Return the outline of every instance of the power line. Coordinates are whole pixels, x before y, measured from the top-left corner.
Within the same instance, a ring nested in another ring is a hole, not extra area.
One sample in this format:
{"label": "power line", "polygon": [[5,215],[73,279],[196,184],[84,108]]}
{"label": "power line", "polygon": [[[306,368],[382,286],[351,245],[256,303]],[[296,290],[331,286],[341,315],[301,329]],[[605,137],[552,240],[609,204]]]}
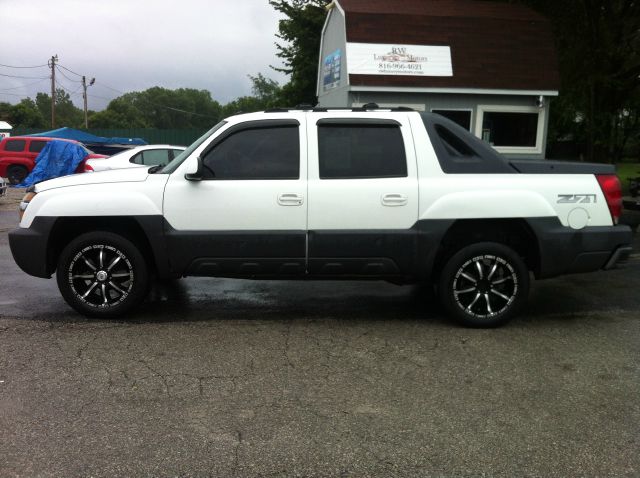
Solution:
{"label": "power line", "polygon": [[63,77],[72,82],[82,83],[81,82],[81,80],[75,80],[70,78],[62,71],[61,71],[59,67],[61,65],[56,65],[57,70]]}
{"label": "power line", "polygon": [[0,88],[0,91],[5,91],[12,90],[29,87],[30,86],[41,83],[49,79],[47,78],[43,79],[30,83],[23,85],[18,86],[9,88]]}
{"label": "power line", "polygon": [[60,67],[67,71],[80,77],[83,76],[67,68],[66,67],[59,64],[56,65]]}
{"label": "power line", "polygon": [[0,95],[14,96],[22,98],[29,98],[31,97],[23,95],[12,93],[10,93],[0,92]]}
{"label": "power line", "polygon": [[14,66],[10,65],[0,64],[0,66],[8,68],[22,69],[39,68],[44,67],[48,67],[48,65],[46,64],[42,65],[30,66]]}
{"label": "power line", "polygon": [[0,73],[0,76],[12,78],[25,79],[49,79],[49,77],[48,76],[44,77],[37,77],[27,76],[9,75]]}

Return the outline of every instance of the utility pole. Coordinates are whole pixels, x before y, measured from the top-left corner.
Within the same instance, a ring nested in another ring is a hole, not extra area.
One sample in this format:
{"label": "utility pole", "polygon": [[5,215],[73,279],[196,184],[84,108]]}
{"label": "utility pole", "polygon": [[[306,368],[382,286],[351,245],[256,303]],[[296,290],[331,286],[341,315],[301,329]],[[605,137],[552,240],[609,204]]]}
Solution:
{"label": "utility pole", "polygon": [[55,67],[58,60],[57,54],[52,56],[48,63],[48,65],[51,69],[51,128],[54,129],[55,127]]}
{"label": "utility pole", "polygon": [[85,129],[89,128],[88,127],[87,106],[87,88],[88,86],[92,86],[95,82],[95,78],[91,78],[89,85],[86,84],[86,77],[82,76],[83,97],[84,99],[84,113]]}

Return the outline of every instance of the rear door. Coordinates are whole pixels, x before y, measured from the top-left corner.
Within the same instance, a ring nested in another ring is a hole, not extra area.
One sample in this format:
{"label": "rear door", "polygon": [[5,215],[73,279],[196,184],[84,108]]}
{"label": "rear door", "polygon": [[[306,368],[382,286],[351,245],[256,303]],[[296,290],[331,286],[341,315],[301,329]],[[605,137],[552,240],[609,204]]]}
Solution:
{"label": "rear door", "polygon": [[353,118],[353,114],[323,113],[309,116],[308,128],[309,148],[309,201],[308,216],[309,238],[309,274],[321,276],[390,276],[412,274],[415,267],[417,234],[415,227],[418,215],[418,189],[416,157],[407,115],[392,113],[365,114],[360,118]]}

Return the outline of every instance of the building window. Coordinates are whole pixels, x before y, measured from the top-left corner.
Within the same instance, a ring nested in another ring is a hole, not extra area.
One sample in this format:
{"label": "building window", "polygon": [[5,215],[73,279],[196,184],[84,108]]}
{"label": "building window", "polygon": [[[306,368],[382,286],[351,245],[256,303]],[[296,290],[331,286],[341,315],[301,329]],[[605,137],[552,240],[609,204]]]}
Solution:
{"label": "building window", "polygon": [[541,154],[545,119],[544,115],[545,110],[535,107],[483,106],[479,106],[476,127],[476,135],[493,146],[498,152],[515,154],[520,153],[525,154],[530,153]]}
{"label": "building window", "polygon": [[407,164],[402,134],[398,124],[338,124],[331,123],[318,125],[319,163],[320,179],[343,179],[352,178],[356,179],[373,178],[407,177]]}
{"label": "building window", "polygon": [[458,110],[450,109],[431,109],[432,113],[438,114],[450,120],[464,128],[468,131],[471,131],[471,119],[472,111],[469,109],[462,109]]}

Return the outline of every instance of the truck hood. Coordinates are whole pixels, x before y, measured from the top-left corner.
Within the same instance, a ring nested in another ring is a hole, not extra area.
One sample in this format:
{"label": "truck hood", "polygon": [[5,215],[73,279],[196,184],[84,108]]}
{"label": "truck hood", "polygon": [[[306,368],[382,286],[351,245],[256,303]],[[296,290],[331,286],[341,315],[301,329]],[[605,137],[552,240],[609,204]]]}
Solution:
{"label": "truck hood", "polygon": [[40,192],[52,189],[73,186],[107,183],[134,182],[140,182],[145,181],[148,176],[147,168],[130,168],[128,169],[123,169],[70,175],[41,182],[35,185],[36,192]]}

